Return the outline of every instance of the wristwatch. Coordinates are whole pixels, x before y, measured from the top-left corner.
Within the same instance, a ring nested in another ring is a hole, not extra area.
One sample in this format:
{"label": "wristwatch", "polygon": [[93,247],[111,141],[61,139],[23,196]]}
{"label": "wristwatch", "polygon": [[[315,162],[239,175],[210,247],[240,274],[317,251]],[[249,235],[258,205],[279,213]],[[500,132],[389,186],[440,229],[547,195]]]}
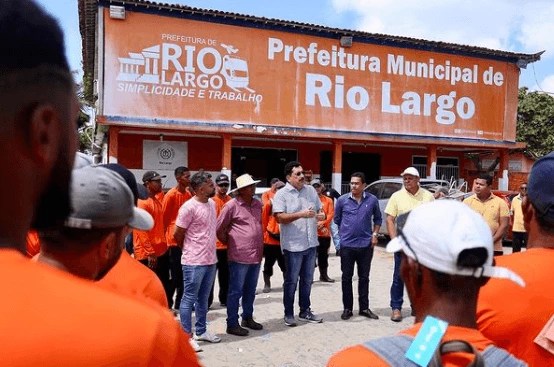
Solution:
{"label": "wristwatch", "polygon": [[374,237],[378,237],[378,233],[376,232],[375,232],[371,235]]}

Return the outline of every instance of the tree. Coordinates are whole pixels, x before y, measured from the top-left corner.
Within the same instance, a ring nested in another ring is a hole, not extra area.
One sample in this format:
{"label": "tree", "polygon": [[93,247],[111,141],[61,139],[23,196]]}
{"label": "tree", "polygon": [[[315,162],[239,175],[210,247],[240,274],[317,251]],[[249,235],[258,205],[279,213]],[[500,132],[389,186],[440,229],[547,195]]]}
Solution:
{"label": "tree", "polygon": [[521,142],[525,142],[527,146],[526,152],[535,157],[540,157],[554,151],[554,98],[548,94],[539,92],[530,92],[524,87],[519,89],[519,98],[517,120],[516,141]]}

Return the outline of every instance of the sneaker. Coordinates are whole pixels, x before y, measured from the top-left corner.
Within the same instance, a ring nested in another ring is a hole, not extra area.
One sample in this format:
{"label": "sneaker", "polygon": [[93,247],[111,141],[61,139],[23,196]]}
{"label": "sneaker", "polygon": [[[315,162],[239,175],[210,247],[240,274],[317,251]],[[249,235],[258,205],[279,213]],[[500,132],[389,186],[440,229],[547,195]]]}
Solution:
{"label": "sneaker", "polygon": [[226,331],[228,335],[229,334],[239,336],[247,336],[249,333],[250,332],[246,329],[238,325],[237,326],[231,327],[227,327]]}
{"label": "sneaker", "polygon": [[286,326],[293,327],[297,326],[297,323],[294,317],[295,316],[285,316],[284,318],[284,322]]}
{"label": "sneaker", "polygon": [[254,330],[261,330],[263,329],[263,325],[259,323],[258,323],[252,318],[245,318],[247,319],[243,319],[241,323],[241,326],[244,327]]}
{"label": "sneaker", "polygon": [[206,341],[212,343],[219,343],[221,340],[221,338],[216,335],[212,334],[207,331],[200,335],[194,334],[194,340],[199,341]]}
{"label": "sneaker", "polygon": [[190,338],[189,341],[190,345],[195,352],[201,352],[202,350],[202,349],[197,342],[197,341],[192,338]]}
{"label": "sneaker", "polygon": [[311,312],[311,310],[309,309],[305,311],[300,313],[299,315],[299,319],[306,322],[313,323],[322,323],[323,321],[324,320],[320,317]]}

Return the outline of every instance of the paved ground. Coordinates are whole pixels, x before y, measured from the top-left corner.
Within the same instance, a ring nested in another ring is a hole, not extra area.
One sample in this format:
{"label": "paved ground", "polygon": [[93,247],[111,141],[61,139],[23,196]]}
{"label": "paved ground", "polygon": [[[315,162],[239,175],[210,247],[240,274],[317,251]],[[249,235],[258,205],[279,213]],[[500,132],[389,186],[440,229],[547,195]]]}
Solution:
{"label": "paved ground", "polygon": [[[330,255],[330,264],[329,275],[338,282],[330,283],[314,282],[312,289],[312,309],[325,319],[322,324],[308,324],[300,322],[297,327],[288,327],[283,324],[282,285],[282,276],[276,264],[276,274],[272,278],[273,289],[271,293],[261,293],[263,283],[261,275],[259,285],[260,293],[256,296],[254,318],[263,325],[264,329],[260,331],[251,331],[248,337],[241,337],[225,334],[226,309],[219,306],[217,298],[208,314],[209,330],[220,336],[222,340],[220,344],[200,343],[204,350],[198,354],[204,366],[237,366],[246,367],[253,366],[300,367],[325,366],[330,356],[335,352],[347,346],[359,343],[370,339],[393,334],[407,327],[413,323],[414,318],[409,316],[410,310],[407,295],[405,297],[404,321],[397,323],[390,321],[389,292],[393,268],[393,257],[381,247],[376,247],[370,275],[370,308],[380,316],[380,320],[372,320],[357,315],[357,309],[354,310],[354,317],[347,321],[340,320],[342,308],[340,277],[340,258]],[[354,307],[357,308],[357,283],[354,283]],[[314,279],[320,279],[317,268]],[[295,301],[297,308],[297,297]]]}

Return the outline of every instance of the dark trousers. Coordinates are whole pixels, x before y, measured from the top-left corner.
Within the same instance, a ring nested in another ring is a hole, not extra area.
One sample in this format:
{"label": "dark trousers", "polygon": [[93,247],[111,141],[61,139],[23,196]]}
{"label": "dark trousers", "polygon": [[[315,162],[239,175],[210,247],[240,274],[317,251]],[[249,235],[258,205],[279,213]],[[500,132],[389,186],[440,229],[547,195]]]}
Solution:
{"label": "dark trousers", "polygon": [[404,283],[400,275],[400,268],[402,256],[400,251],[394,253],[394,266],[393,279],[390,290],[390,295],[391,299],[390,304],[391,308],[393,309],[401,310],[403,302],[404,288]]}
{"label": "dark trousers", "polygon": [[162,255],[157,258],[157,262],[156,267],[154,270],[161,282],[164,288],[168,302],[168,306],[172,304],[173,295],[171,281],[170,283],[169,266],[169,251],[167,251]]}
{"label": "dark trousers", "polygon": [[[229,267],[227,253],[227,249],[216,249],[217,259],[217,265],[216,263],[217,276],[219,287],[218,298],[221,305],[226,305],[229,287]],[[212,306],[214,295],[214,289],[215,281],[213,282],[211,290],[208,301],[208,307]]]}
{"label": "dark trousers", "polygon": [[342,296],[344,309],[353,310],[353,294],[352,281],[354,270],[354,265],[357,264],[358,276],[358,294],[359,310],[361,311],[369,308],[369,276],[372,258],[374,251],[372,246],[357,248],[341,246],[340,253],[342,277]]}
{"label": "dark trousers", "polygon": [[279,245],[264,244],[263,252],[265,258],[263,270],[263,274],[270,277],[273,275],[273,267],[276,261],[283,274],[285,273],[285,261],[284,256]]}
{"label": "dark trousers", "polygon": [[330,246],[331,241],[331,237],[318,237],[318,240],[319,244],[317,248],[317,253],[318,265],[320,269],[326,270],[328,267],[328,254]]}
{"label": "dark trousers", "polygon": [[[153,270],[156,274],[160,280],[163,286],[167,299],[169,308],[171,308],[173,301],[173,290],[170,278],[169,251],[167,251],[162,255],[157,258],[156,266]],[[142,259],[138,261],[148,267],[148,259]]]}
{"label": "dark trousers", "polygon": [[[182,251],[180,247],[176,246],[171,246],[168,248],[169,260],[170,287],[169,292],[171,299],[169,303],[169,308],[179,309],[180,305],[183,295],[184,289],[183,284],[183,274],[181,262]],[[173,306],[173,294],[176,293],[175,298],[175,303]]]}
{"label": "dark trousers", "polygon": [[527,232],[513,232],[512,247],[512,251],[513,253],[518,252],[520,252],[522,247],[528,248],[527,247],[527,243],[528,237]]}

